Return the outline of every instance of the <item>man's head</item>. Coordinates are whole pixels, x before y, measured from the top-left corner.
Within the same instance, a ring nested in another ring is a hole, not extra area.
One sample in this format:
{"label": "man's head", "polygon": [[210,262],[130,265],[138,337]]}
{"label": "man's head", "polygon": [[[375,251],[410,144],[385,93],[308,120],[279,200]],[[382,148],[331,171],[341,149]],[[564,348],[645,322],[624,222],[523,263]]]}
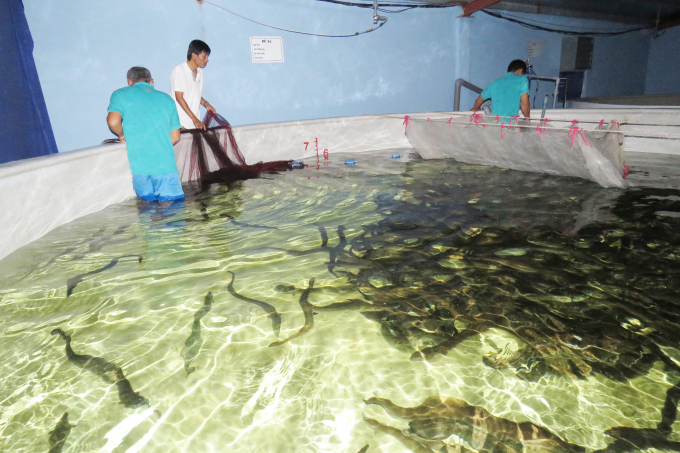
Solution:
{"label": "man's head", "polygon": [[203,68],[207,65],[208,61],[208,56],[210,55],[211,51],[210,47],[204,42],[200,40],[193,40],[189,45],[187,53],[187,61],[193,61],[198,67]]}
{"label": "man's head", "polygon": [[517,59],[519,60],[514,60],[510,63],[508,67],[507,72],[511,72],[520,75],[524,75],[526,74],[527,66],[525,62],[521,60]]}
{"label": "man's head", "polygon": [[133,67],[128,70],[127,75],[128,85],[131,86],[139,82],[145,82],[153,85],[153,80],[149,70],[143,67]]}

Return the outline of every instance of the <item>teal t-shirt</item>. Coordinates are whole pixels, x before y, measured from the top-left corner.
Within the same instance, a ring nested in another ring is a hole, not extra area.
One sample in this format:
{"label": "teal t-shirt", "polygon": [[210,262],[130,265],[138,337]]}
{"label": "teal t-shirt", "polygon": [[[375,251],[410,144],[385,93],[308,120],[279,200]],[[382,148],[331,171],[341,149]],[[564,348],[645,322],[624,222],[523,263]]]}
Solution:
{"label": "teal t-shirt", "polygon": [[153,86],[144,82],[139,82],[134,85],[116,90],[111,97],[108,112],[119,112],[122,116],[123,130],[127,145],[127,153],[132,175],[159,175],[177,173],[177,168],[173,146],[170,135],[171,131],[181,128],[175,103],[169,95],[155,90]]}
{"label": "teal t-shirt", "polygon": [[520,108],[520,98],[522,94],[528,93],[529,89],[529,82],[526,76],[508,72],[503,77],[496,80],[489,85],[481,94],[484,100],[491,98],[492,102],[491,106],[493,114],[503,117],[517,116]]}

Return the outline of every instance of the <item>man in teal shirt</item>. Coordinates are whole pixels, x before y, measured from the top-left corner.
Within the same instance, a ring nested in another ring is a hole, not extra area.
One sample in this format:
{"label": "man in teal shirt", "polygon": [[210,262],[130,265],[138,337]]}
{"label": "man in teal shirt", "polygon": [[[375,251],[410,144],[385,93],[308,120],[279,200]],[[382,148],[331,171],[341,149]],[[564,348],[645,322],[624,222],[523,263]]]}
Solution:
{"label": "man in teal shirt", "polygon": [[134,67],[127,72],[128,87],[117,90],[112,94],[108,110],[107,122],[111,131],[118,136],[121,142],[126,143],[128,159],[133,177],[133,186],[138,197],[143,200],[164,202],[185,199],[178,173],[173,146],[180,139],[180,124],[174,101],[169,95],[155,90],[150,72],[146,68]]}
{"label": "man in teal shirt", "polygon": [[518,116],[518,110],[521,110],[525,118],[529,119],[530,115],[529,88],[529,84],[526,75],[526,63],[521,60],[514,60],[509,65],[506,73],[503,77],[492,82],[481,94],[475,102],[472,111],[478,111],[484,101],[491,99],[491,104],[492,114],[500,116],[502,120],[509,122],[510,117]]}

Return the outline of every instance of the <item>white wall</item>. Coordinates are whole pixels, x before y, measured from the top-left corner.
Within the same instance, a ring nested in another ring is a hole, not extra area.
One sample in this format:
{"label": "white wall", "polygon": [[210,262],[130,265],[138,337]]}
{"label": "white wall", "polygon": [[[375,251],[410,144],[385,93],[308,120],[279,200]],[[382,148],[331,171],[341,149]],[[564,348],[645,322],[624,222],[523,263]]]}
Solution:
{"label": "white wall", "polygon": [[[538,41],[541,45],[541,57],[530,59],[537,75],[555,77],[559,75],[562,37],[566,35],[532,29],[478,12],[472,19],[459,19],[459,21],[467,20],[466,28],[470,30],[466,39],[469,49],[469,56],[462,64],[461,74],[467,75],[470,82],[483,88],[504,73],[511,59],[527,59],[527,41]],[[608,37],[595,37],[593,61],[593,69],[586,71],[584,96],[618,96],[643,94],[645,87],[645,64],[649,49],[650,33],[643,31]],[[548,28],[564,28],[577,31],[588,30],[613,31],[632,28],[631,26],[597,21],[513,13],[505,13]],[[554,84],[540,81],[536,92],[536,83],[532,81],[531,92],[532,107],[541,108],[544,95],[554,90]],[[461,109],[470,108],[476,95],[466,94],[461,105]]]}
{"label": "white wall", "polygon": [[[445,111],[452,110],[454,82],[460,76],[483,88],[504,73],[512,58],[526,59],[526,41],[541,41],[543,55],[532,60],[538,75],[558,76],[562,35],[529,29],[479,12],[472,18],[459,18],[461,8],[415,9],[398,14],[387,14],[389,22],[376,32],[349,38],[313,37],[273,30],[241,19],[209,4],[199,5],[196,0],[23,0],[35,45],[34,55],[59,150],[64,151],[95,145],[112,136],[104,122],[110,94],[125,84],[125,71],[135,64],[151,69],[158,89],[168,92],[171,69],[185,59],[189,41],[196,38],[206,40],[213,50],[205,74],[204,96],[234,125],[409,111]],[[281,27],[320,33],[344,34],[373,28],[372,10],[342,6],[314,0],[211,0],[246,16]],[[645,84],[644,71],[650,37],[640,32],[614,37],[596,39],[594,69],[587,74],[586,94],[590,96],[643,94]],[[285,64],[252,64],[249,43],[250,36],[283,36]],[[516,16],[554,26],[606,29],[620,29],[622,25],[526,14]],[[538,93],[531,91],[537,107],[542,106],[544,92],[553,92],[552,83],[540,82]],[[468,110],[476,96],[466,93],[460,107]]]}
{"label": "white wall", "polygon": [[[132,65],[150,68],[158,89],[168,92],[170,88],[170,74],[174,66],[185,60],[188,43],[193,39],[203,39],[211,46],[212,52],[205,74],[204,96],[234,125],[419,110],[447,110],[452,105],[455,43],[450,27],[459,9],[419,10],[389,15],[389,22],[377,32],[349,38],[322,38],[282,32],[251,23],[207,4],[200,5],[194,0],[24,0],[27,17],[35,43],[35,58],[59,150],[65,151],[97,144],[112,136],[106,126],[105,119],[110,93],[125,85],[125,73]],[[346,34],[373,28],[372,10],[346,7],[313,0],[257,0],[241,1],[213,0],[219,4],[260,21],[287,28],[318,33]],[[283,36],[285,64],[252,64],[249,36]]]}

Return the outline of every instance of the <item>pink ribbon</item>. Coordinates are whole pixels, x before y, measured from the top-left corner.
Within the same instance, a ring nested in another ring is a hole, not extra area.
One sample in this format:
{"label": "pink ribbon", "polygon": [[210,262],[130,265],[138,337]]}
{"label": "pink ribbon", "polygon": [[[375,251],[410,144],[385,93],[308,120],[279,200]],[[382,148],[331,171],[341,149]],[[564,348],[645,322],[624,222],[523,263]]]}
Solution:
{"label": "pink ribbon", "polygon": [[573,125],[572,126],[569,131],[568,137],[572,138],[571,143],[571,148],[573,149],[574,142],[576,141],[579,135],[580,135],[584,142],[585,146],[590,146],[590,145],[583,133],[583,129],[581,128],[577,128],[579,127],[574,124],[579,121],[574,121]]}
{"label": "pink ribbon", "polygon": [[482,123],[483,119],[482,115],[478,113],[473,113],[473,115],[471,115],[470,122],[474,122],[476,126],[479,126],[481,124],[485,129],[485,124]]}
{"label": "pink ribbon", "polygon": [[496,119],[497,125],[499,122],[500,118],[497,114]]}
{"label": "pink ribbon", "polygon": [[449,130],[451,131],[451,127],[452,119],[454,117],[450,117],[450,119],[448,121],[449,126]]}
{"label": "pink ribbon", "polygon": [[504,138],[503,129],[504,127],[509,129],[509,130],[511,129],[510,125],[509,125],[504,122],[502,123],[501,124],[501,137]]}
{"label": "pink ribbon", "polygon": [[[427,121],[430,122],[432,121],[431,118],[427,118]],[[432,126],[431,127],[431,131],[433,131],[434,130]]]}
{"label": "pink ribbon", "polygon": [[404,117],[404,121],[403,124],[405,127],[405,136],[406,134],[406,129],[409,125],[409,121],[410,117],[411,116],[407,115]]}
{"label": "pink ribbon", "polygon": [[[543,137],[543,131],[546,126],[548,119],[546,118],[539,120],[539,124],[538,124],[536,129],[540,134],[541,140]],[[541,127],[541,122],[543,123],[543,127]]]}
{"label": "pink ribbon", "polygon": [[616,126],[620,128],[620,123],[617,121],[612,121],[612,123],[618,125]]}
{"label": "pink ribbon", "polygon": [[513,120],[514,120],[517,127],[517,129],[518,133],[520,129],[519,126],[518,121],[519,119],[519,115],[515,115],[517,116],[511,116],[510,119],[511,119],[510,123],[511,125]]}
{"label": "pink ribbon", "polygon": [[623,174],[623,179],[627,179],[626,178],[628,174],[629,167],[628,166],[624,166],[623,169],[624,173]]}
{"label": "pink ribbon", "polygon": [[598,128],[602,128],[604,123],[604,119],[602,119],[599,124],[598,127]]}

